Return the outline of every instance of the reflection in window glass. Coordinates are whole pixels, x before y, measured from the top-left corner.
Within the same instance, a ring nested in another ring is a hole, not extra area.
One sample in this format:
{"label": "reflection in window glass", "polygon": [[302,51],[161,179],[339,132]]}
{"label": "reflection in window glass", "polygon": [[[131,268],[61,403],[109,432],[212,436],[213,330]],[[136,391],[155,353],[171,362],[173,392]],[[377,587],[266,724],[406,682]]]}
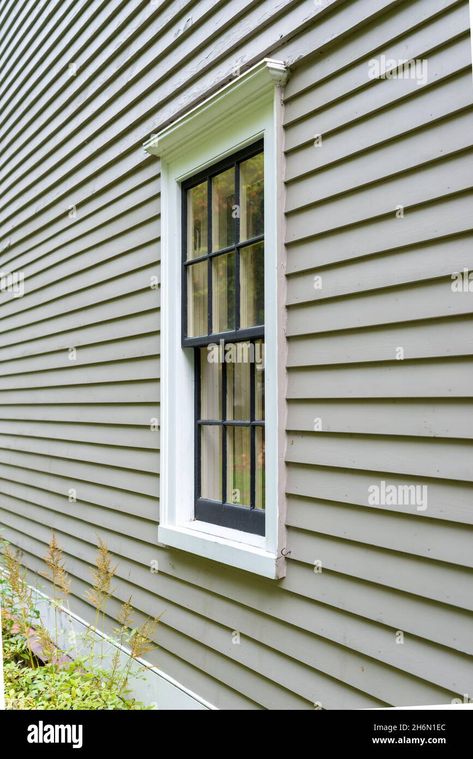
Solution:
{"label": "reflection in window glass", "polygon": [[255,457],[256,461],[255,484],[255,508],[260,509],[265,509],[265,453],[264,428],[260,427],[255,427],[256,444]]}
{"label": "reflection in window glass", "polygon": [[222,365],[219,360],[214,360],[214,354],[206,348],[200,349],[201,371],[201,411],[200,415],[201,419],[210,420],[220,420],[222,415],[221,389]]}
{"label": "reflection in window glass", "polygon": [[197,336],[207,334],[208,330],[208,265],[206,260],[195,264],[190,265],[187,269],[188,307],[188,336]]}
{"label": "reflection in window glass", "polygon": [[[243,361],[237,361],[227,364],[226,368],[227,374],[227,419],[244,421],[250,419],[250,363]],[[238,348],[245,345],[249,348],[249,343],[239,343]]]}
{"label": "reflection in window glass", "polygon": [[227,500],[229,503],[250,506],[251,470],[250,439],[250,427],[227,427]]}
{"label": "reflection in window glass", "polygon": [[207,181],[187,190],[187,260],[195,258],[205,254],[207,252],[208,232],[208,214]]}
{"label": "reflection in window glass", "polygon": [[264,384],[265,380],[264,363],[264,344],[261,340],[255,342],[255,420],[264,420],[264,410],[265,406],[264,401]]}
{"label": "reflection in window glass", "polygon": [[264,323],[264,256],[263,243],[261,242],[241,249],[240,258],[240,326],[243,328],[259,325]]}
{"label": "reflection in window glass", "polygon": [[263,234],[264,230],[264,179],[263,152],[239,164],[240,166],[240,242],[257,236]]}
{"label": "reflection in window glass", "polygon": [[213,332],[216,333],[235,329],[235,253],[231,253],[219,255],[213,259],[213,270],[212,299]]}
{"label": "reflection in window glass", "polygon": [[184,223],[183,275],[185,297],[183,309],[186,314],[182,346],[193,350],[196,369],[195,384],[195,518],[260,535],[265,533],[265,428],[264,311],[264,164],[262,151],[256,155],[251,152],[262,149],[262,140],[244,149],[183,183],[182,194],[187,213]]}
{"label": "reflection in window glass", "polygon": [[235,171],[233,167],[226,171],[212,178],[212,247],[213,251],[228,247],[234,243],[235,215],[234,209],[235,203],[235,188],[234,183]]}
{"label": "reflection in window glass", "polygon": [[201,497],[218,501],[222,499],[222,483],[221,479],[222,465],[222,458],[221,441],[222,429],[218,426],[201,425]]}

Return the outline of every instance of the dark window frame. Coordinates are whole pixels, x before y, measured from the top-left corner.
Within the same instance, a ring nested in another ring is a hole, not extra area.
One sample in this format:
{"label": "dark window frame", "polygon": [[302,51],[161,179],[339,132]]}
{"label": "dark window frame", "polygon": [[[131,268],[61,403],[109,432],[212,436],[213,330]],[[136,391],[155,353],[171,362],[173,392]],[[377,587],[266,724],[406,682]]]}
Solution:
{"label": "dark window frame", "polygon": [[[230,342],[235,342],[264,336],[264,325],[240,329],[240,308],[239,255],[242,248],[249,247],[258,242],[264,242],[264,234],[244,241],[239,241],[239,231],[240,221],[239,217],[235,218],[235,244],[213,251],[212,247],[212,223],[211,178],[234,166],[236,175],[236,204],[239,204],[239,185],[237,168],[239,164],[256,155],[263,152],[263,140],[260,140],[192,177],[181,184],[182,209],[181,214],[182,260],[182,273],[181,290],[182,294],[181,313],[181,339],[183,347],[195,347],[204,346],[212,342],[217,342],[221,339]],[[187,336],[188,313],[187,272],[188,267],[203,261],[211,261],[218,256],[224,255],[233,251],[236,255],[235,286],[235,293],[236,311],[235,315],[236,329],[215,333],[211,332],[212,319],[212,265],[208,265],[208,334],[201,336],[191,337]],[[208,179],[208,235],[207,254],[187,260],[187,191],[200,184]]]}
{"label": "dark window frame", "polygon": [[[182,347],[194,349],[195,396],[194,401],[194,474],[195,492],[194,497],[195,519],[257,535],[265,536],[265,509],[255,509],[256,497],[256,427],[265,428],[264,419],[255,420],[255,362],[250,360],[250,420],[227,420],[226,363],[222,362],[221,418],[217,420],[201,419],[201,381],[200,350],[208,345],[233,343],[262,341],[264,347],[264,324],[240,330],[240,291],[239,258],[241,249],[259,242],[264,242],[264,234],[241,242],[239,213],[235,220],[234,239],[236,244],[212,251],[212,200],[211,196],[212,178],[234,166],[235,170],[235,203],[240,204],[239,171],[240,163],[262,152],[264,148],[263,139],[251,145],[191,177],[181,184],[182,210],[181,224],[182,238],[182,301],[181,305]],[[241,426],[250,429],[250,505],[241,506],[227,501],[227,428]],[[212,258],[235,251],[235,329],[216,333],[211,332],[212,324]],[[222,502],[201,498],[201,430],[204,425],[219,427],[221,436],[222,475]],[[208,335],[187,337],[188,300],[187,283],[187,270],[189,266],[204,261],[208,261]],[[207,180],[208,184],[208,229],[207,254],[187,260],[187,191]]]}

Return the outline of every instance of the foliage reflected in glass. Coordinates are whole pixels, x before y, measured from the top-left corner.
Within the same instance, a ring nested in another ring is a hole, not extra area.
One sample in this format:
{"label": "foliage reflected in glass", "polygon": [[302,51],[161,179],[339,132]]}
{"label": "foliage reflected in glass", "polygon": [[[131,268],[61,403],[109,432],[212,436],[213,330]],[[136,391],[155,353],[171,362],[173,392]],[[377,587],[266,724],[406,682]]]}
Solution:
{"label": "foliage reflected in glass", "polygon": [[212,250],[215,251],[225,248],[233,244],[235,240],[235,219],[237,214],[235,204],[235,171],[233,167],[215,176],[212,180]]}
{"label": "foliage reflected in glass", "polygon": [[188,311],[188,317],[187,332],[189,336],[197,336],[207,334],[208,330],[208,265],[206,260],[192,265],[187,268]]}
{"label": "foliage reflected in glass", "polygon": [[213,259],[213,275],[212,300],[213,332],[217,333],[235,329],[236,324],[235,313],[235,252],[219,255]]}
{"label": "foliage reflected in glass", "polygon": [[221,501],[222,495],[222,428],[218,426],[201,425],[201,497],[212,500]]}
{"label": "foliage reflected in glass", "polygon": [[240,256],[240,327],[243,328],[264,324],[264,252],[263,243],[261,242],[241,249]]}
{"label": "foliage reflected in glass", "polygon": [[208,198],[207,181],[187,190],[187,259],[193,259],[205,254],[208,246]]}
{"label": "foliage reflected in glass", "polygon": [[250,493],[251,479],[250,427],[227,427],[227,500],[231,503],[241,505],[249,506],[251,499]]}
{"label": "foliage reflected in glass", "polygon": [[264,233],[264,170],[263,153],[259,153],[240,164],[240,241],[248,240]]}

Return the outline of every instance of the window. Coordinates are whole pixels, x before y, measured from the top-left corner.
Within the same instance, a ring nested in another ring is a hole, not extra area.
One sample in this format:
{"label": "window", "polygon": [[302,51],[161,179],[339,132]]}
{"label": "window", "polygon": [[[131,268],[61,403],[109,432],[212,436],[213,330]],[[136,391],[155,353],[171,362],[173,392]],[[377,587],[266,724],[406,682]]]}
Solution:
{"label": "window", "polygon": [[260,141],[188,181],[182,185],[183,307],[183,346],[194,348],[195,374],[195,519],[261,535],[265,534],[265,505],[264,354],[264,160],[263,145]]}
{"label": "window", "polygon": [[265,59],[151,137],[144,149],[160,158],[161,244],[160,321],[161,338],[159,496],[158,540],[167,547],[272,578],[285,576],[284,478],[285,410],[285,286],[282,237],[282,86],[288,73],[281,62]]}

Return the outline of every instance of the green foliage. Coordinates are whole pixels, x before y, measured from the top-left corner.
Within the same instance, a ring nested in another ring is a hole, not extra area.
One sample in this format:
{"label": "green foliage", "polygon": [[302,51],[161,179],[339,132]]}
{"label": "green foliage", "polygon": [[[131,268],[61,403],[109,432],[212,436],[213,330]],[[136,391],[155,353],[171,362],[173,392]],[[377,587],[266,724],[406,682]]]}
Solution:
{"label": "green foliage", "polygon": [[66,667],[58,668],[53,664],[47,664],[33,668],[21,662],[10,660],[4,664],[5,693],[6,709],[31,710],[37,709],[54,710],[114,710],[147,709],[143,704],[129,697],[119,685],[110,682],[109,673],[105,670],[96,669],[92,671],[81,670],[80,662],[74,661]]}
{"label": "green foliage", "polygon": [[2,625],[3,643],[3,648],[4,664],[12,661],[17,662],[28,662],[30,658],[29,648],[25,637],[21,634],[12,632],[12,624],[7,625]]}
{"label": "green foliage", "polygon": [[[0,575],[0,599],[3,645],[5,696],[6,708],[13,710],[48,709],[55,710],[141,710],[150,708],[131,697],[128,685],[133,665],[141,655],[152,648],[151,639],[158,620],[147,620],[138,628],[132,626],[132,607],[130,599],[122,606],[113,642],[130,647],[130,654],[123,664],[118,647],[108,670],[103,667],[103,649],[97,650],[92,628],[83,636],[82,651],[86,653],[79,657],[77,647],[70,651],[59,650],[54,642],[58,637],[58,616],[59,598],[52,598],[56,628],[54,640],[43,625],[18,554],[5,544],[2,557],[7,574]],[[115,571],[105,544],[99,541],[99,550],[89,597],[96,609],[96,628],[105,615],[105,608],[111,593],[111,581]],[[70,581],[63,565],[62,552],[53,534],[46,559],[50,579],[63,605],[67,604]]]}

